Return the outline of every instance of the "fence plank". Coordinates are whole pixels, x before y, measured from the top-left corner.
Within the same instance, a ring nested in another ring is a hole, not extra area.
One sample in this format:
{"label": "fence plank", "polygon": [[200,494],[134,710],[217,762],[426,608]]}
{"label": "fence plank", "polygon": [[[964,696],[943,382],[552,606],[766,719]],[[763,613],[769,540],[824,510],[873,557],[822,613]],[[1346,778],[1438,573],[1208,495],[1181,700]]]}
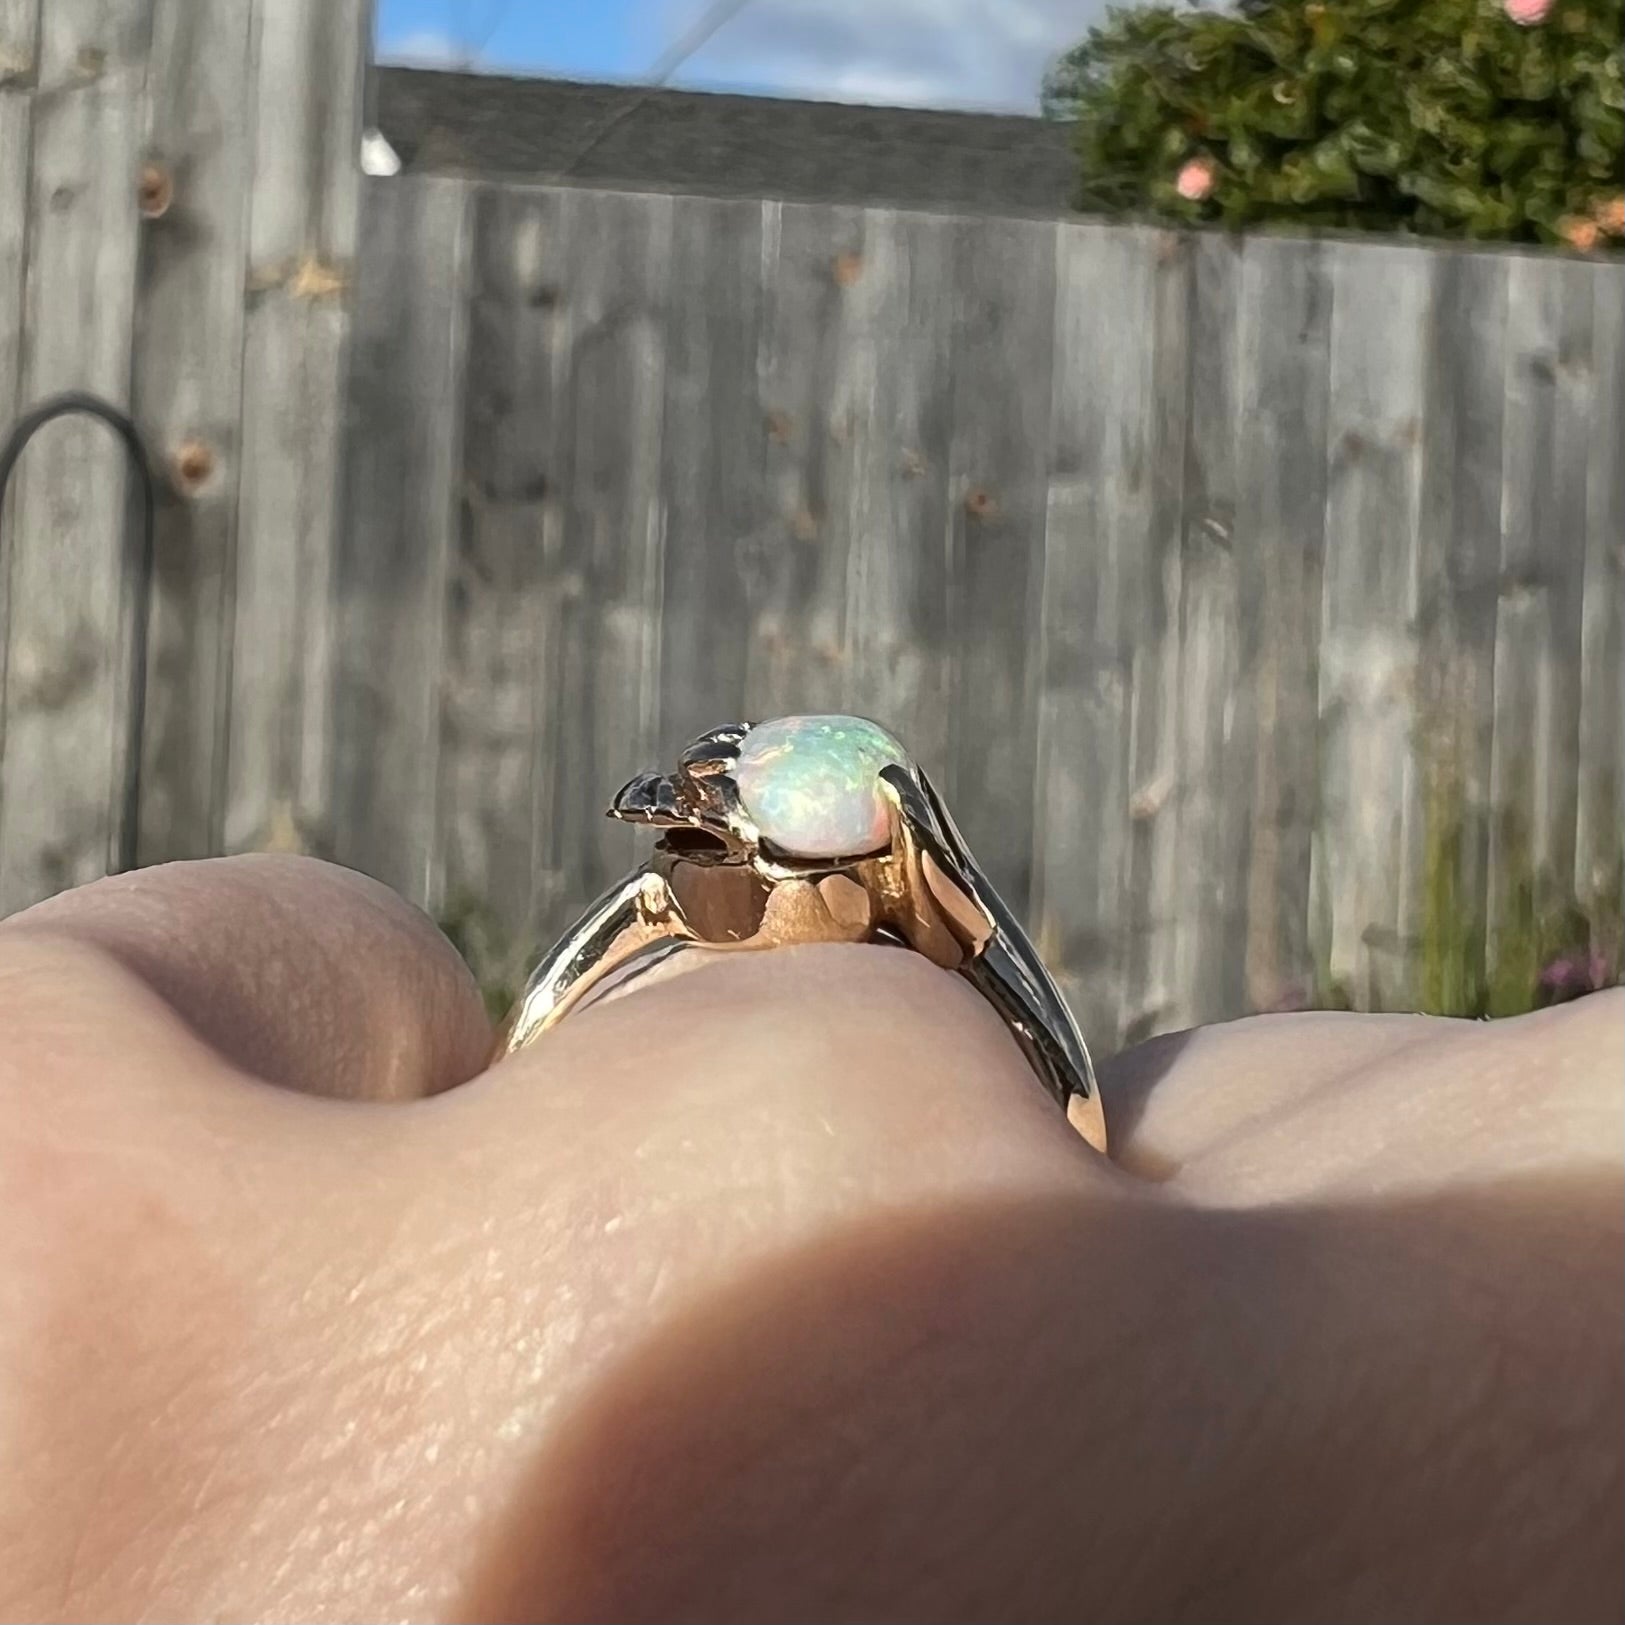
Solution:
{"label": "fence plank", "polygon": [[[33,92],[37,71],[39,0],[0,0],[0,423],[9,425],[20,406],[23,328],[23,300],[26,264]],[[4,616],[4,576],[0,569],[0,676],[3,680]]]}
{"label": "fence plank", "polygon": [[1581,693],[1575,887],[1577,899],[1591,920],[1593,943],[1616,975],[1625,973],[1625,945],[1619,938],[1625,889],[1625,700],[1621,675],[1625,665],[1625,456],[1620,455],[1625,439],[1625,268],[1616,263],[1593,268],[1593,393],[1587,477],[1588,490],[1581,654]]}
{"label": "fence plank", "polygon": [[[22,377],[33,104],[33,89],[37,74],[39,0],[0,0],[0,432],[7,431],[22,406]],[[15,530],[16,478],[0,506],[0,802],[4,799],[4,751],[9,631],[9,539]]]}
{"label": "fence plank", "polygon": [[[1160,233],[1068,224],[1058,234],[1055,329],[1058,363],[1054,377],[1039,656],[1033,918],[1040,951],[1055,971],[1098,1057],[1118,1048],[1124,1032],[1153,1022],[1169,998],[1148,962],[1151,940],[1174,883],[1157,808],[1164,793],[1175,690],[1169,667],[1177,659],[1178,463],[1166,438],[1182,429],[1185,256],[1173,239]],[[1172,351],[1181,361],[1171,404],[1165,358]]]}
{"label": "fence plank", "polygon": [[555,198],[554,226],[565,247],[565,296],[550,334],[556,348],[552,458],[546,474],[558,493],[550,503],[540,582],[542,686],[536,749],[542,770],[535,842],[541,888],[540,923],[549,938],[631,867],[646,836],[603,815],[610,796],[632,774],[658,764],[657,715],[663,536],[659,501],[664,383],[666,267],[670,249],[671,207],[668,199],[564,189]]}
{"label": "fence plank", "polygon": [[746,689],[769,557],[782,540],[767,511],[763,478],[764,413],[758,383],[762,301],[764,212],[776,215],[777,205],[745,200],[682,198],[673,204],[670,269],[672,312],[666,344],[661,494],[665,536],[659,732],[663,759],[706,728],[742,718],[765,697]]}
{"label": "fence plank", "polygon": [[332,836],[334,856],[434,908],[444,903],[436,851],[441,699],[450,530],[461,464],[469,185],[451,179],[427,179],[407,185],[375,179],[364,186],[361,258],[346,427],[344,478],[335,579],[337,665],[333,725]]}
{"label": "fence plank", "polygon": [[[0,802],[0,915],[107,871],[116,851],[126,733],[128,612],[136,597],[125,570],[125,452],[104,426],[81,419],[56,423],[37,435],[15,477],[16,499],[7,530],[9,636],[1,729],[5,793]],[[134,166],[140,103],[139,16],[112,18],[89,0],[55,0],[43,15],[39,60],[40,93],[34,104],[21,396],[29,404],[63,389],[90,390],[120,405],[128,399],[135,243]]]}
{"label": "fence plank", "polygon": [[550,699],[542,693],[539,649],[545,532],[551,525],[554,431],[558,418],[553,330],[567,293],[555,195],[540,189],[479,187],[473,198],[461,498],[453,545],[446,639],[438,818],[445,914],[481,935],[479,957],[513,981],[538,933],[535,839],[538,786],[538,709]]}
{"label": "fence plank", "polygon": [[846,580],[843,710],[875,717],[893,730],[932,775],[940,774],[948,758],[949,719],[942,703],[947,667],[947,589],[940,555],[947,524],[947,471],[953,366],[950,344],[952,297],[951,226],[941,217],[874,209],[864,223],[863,276],[849,288],[849,308],[861,313],[861,322],[848,338],[869,358],[863,368],[844,371],[835,416],[845,432],[844,454],[855,464],[850,490]]}
{"label": "fence plank", "polygon": [[1488,970],[1491,1012],[1511,1008],[1530,997],[1544,957],[1577,931],[1560,917],[1572,894],[1577,820],[1581,621],[1587,510],[1592,294],[1589,269],[1578,262],[1527,256],[1509,264],[1500,592],[1495,641],[1493,792]]}
{"label": "fence plank", "polygon": [[866,211],[854,207],[787,204],[769,206],[763,257],[764,294],[761,339],[761,388],[765,417],[764,476],[771,513],[754,610],[748,683],[749,710],[762,715],[840,711],[846,687],[848,565],[855,527],[864,523],[863,461],[877,449],[863,437],[872,432],[876,370],[876,318],[885,293],[883,272],[867,262],[865,246]]}
{"label": "fence plank", "polygon": [[245,321],[244,388],[230,718],[223,833],[226,846],[325,845],[330,747],[328,719],[333,647],[332,580],[338,475],[339,413],[349,306],[343,295],[352,275],[357,223],[362,84],[370,9],[367,0],[255,0],[256,126],[249,227],[249,298]]}
{"label": "fence plank", "polygon": [[1479,1013],[1483,998],[1489,843],[1496,601],[1500,567],[1501,473],[1507,296],[1506,262],[1502,257],[1457,252],[1441,257],[1433,325],[1426,338],[1428,384],[1419,580],[1419,628],[1422,660],[1418,734],[1413,744],[1422,774],[1425,833],[1419,1003],[1432,1013],[1464,1015]]}
{"label": "fence plank", "polygon": [[1252,715],[1251,835],[1247,850],[1245,984],[1238,1009],[1275,1009],[1306,1005],[1313,997],[1314,963],[1310,945],[1310,829],[1317,798],[1317,699],[1326,517],[1327,403],[1332,288],[1324,252],[1318,244],[1264,237],[1246,243],[1238,337],[1237,446],[1234,535],[1240,574],[1241,703]]}
{"label": "fence plank", "polygon": [[1414,912],[1420,901],[1420,784],[1414,752],[1418,651],[1415,631],[1425,353],[1416,336],[1426,331],[1432,302],[1432,258],[1411,246],[1340,244],[1332,249],[1334,292],[1331,330],[1326,553],[1318,688],[1321,748],[1321,810],[1312,853],[1316,951],[1329,996],[1350,998],[1360,1008],[1403,1008],[1413,994]]}
{"label": "fence plank", "polygon": [[893,729],[934,770],[947,759],[947,720],[940,702],[946,613],[942,571],[931,566],[943,532],[950,400],[951,226],[944,220],[880,210],[786,205],[775,209],[766,265],[762,373],[766,426],[765,471],[775,516],[753,646],[750,686],[754,710],[845,710],[873,716]]}
{"label": "fence plank", "polygon": [[1241,700],[1244,669],[1240,542],[1237,536],[1239,438],[1242,434],[1240,359],[1237,352],[1242,255],[1238,241],[1209,233],[1193,243],[1190,292],[1188,417],[1186,421],[1179,607],[1179,703],[1171,804],[1177,835],[1178,895],[1169,899],[1175,924],[1170,985],[1178,990],[1178,1002],[1165,1020],[1179,1027],[1212,1020],[1245,1007],[1245,955],[1226,950],[1244,931],[1247,857],[1251,810],[1254,710]]}
{"label": "fence plank", "polygon": [[173,471],[184,457],[187,471],[163,492],[158,515],[143,763],[139,853],[144,863],[204,855],[218,847],[229,677],[229,636],[238,495],[247,191],[252,167],[251,0],[157,0],[146,79],[143,159],[151,168],[137,274],[133,377],[133,414],[155,458]]}
{"label": "fence plank", "polygon": [[957,222],[954,229],[953,420],[948,473],[949,497],[947,552],[949,680],[946,696],[952,733],[945,791],[968,842],[1017,917],[1028,915],[1032,886],[1031,838],[1035,789],[1037,659],[1033,638],[1042,587],[1054,332],[1057,222],[1003,220]]}

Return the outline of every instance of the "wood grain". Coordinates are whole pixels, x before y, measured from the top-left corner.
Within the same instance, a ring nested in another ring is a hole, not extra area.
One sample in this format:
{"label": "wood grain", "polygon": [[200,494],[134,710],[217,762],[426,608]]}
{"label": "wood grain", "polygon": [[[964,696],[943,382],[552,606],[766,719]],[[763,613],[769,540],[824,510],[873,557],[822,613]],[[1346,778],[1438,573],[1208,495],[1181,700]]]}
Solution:
{"label": "wood grain", "polygon": [[363,73],[370,15],[368,0],[256,0],[254,26],[256,123],[249,209],[241,458],[228,751],[222,838],[227,849],[291,844],[323,851],[328,845],[329,702],[334,662],[333,578],[344,355],[356,243]]}
{"label": "wood grain", "polygon": [[540,765],[534,843],[543,935],[557,933],[636,862],[639,832],[604,816],[609,797],[626,780],[656,761],[664,519],[660,504],[667,328],[664,305],[672,219],[668,200],[567,189],[555,195],[552,226],[562,245],[563,297],[548,329],[554,372],[549,462],[536,470],[556,494],[548,501],[538,593],[540,688],[535,747]]}
{"label": "wood grain", "polygon": [[462,464],[458,472],[444,655],[437,848],[446,908],[453,916],[479,915],[498,955],[522,954],[537,932],[536,813],[544,764],[536,751],[542,695],[539,650],[545,536],[557,498],[549,482],[558,412],[553,327],[564,291],[562,239],[552,229],[557,216],[553,195],[539,189],[478,187],[472,202]]}
{"label": "wood grain", "polygon": [[703,729],[740,718],[762,696],[750,692],[750,667],[762,634],[760,620],[772,553],[785,542],[767,500],[763,459],[768,426],[760,376],[764,266],[769,261],[764,219],[777,220],[778,204],[683,197],[673,203],[661,477],[664,553],[658,732],[663,751],[672,753]]}
{"label": "wood grain", "polygon": [[1426,337],[1427,383],[1417,628],[1420,645],[1418,736],[1413,744],[1421,766],[1424,804],[1424,878],[1419,1005],[1434,1014],[1477,1015],[1484,1004],[1494,691],[1495,622],[1500,565],[1502,460],[1507,309],[1507,260],[1497,256],[1460,253],[1440,257],[1434,320]]}
{"label": "wood grain", "polygon": [[[720,719],[793,710],[851,708],[895,726],[938,781],[984,863],[1076,998],[1098,1051],[1183,1023],[1305,1002],[1460,1009],[1528,995],[1549,946],[1618,948],[1625,712],[1621,697],[1620,267],[1543,254],[1164,232],[1139,227],[536,187],[412,176],[371,183],[356,235],[362,0],[145,0],[114,13],[96,0],[0,0],[0,321],[0,408],[67,386],[131,399],[166,468],[141,835],[146,858],[270,844],[333,852],[456,919],[477,916],[511,971],[641,847],[600,813],[616,782]],[[13,907],[104,869],[115,833],[130,588],[122,579],[123,463],[96,425],[60,424],[42,436],[20,472],[0,575],[0,906]],[[137,208],[141,164],[168,180],[167,207]]]}
{"label": "wood grain", "polygon": [[865,256],[866,212],[857,208],[769,204],[764,214],[760,356],[762,472],[769,517],[753,569],[745,708],[752,717],[840,711],[846,686],[847,582],[855,528],[863,527],[867,490],[862,471],[876,448],[875,402],[877,319],[884,296],[884,273],[877,275]]}
{"label": "wood grain", "polygon": [[1318,679],[1321,800],[1312,853],[1315,951],[1328,997],[1349,999],[1358,1007],[1405,1008],[1413,993],[1421,894],[1421,784],[1415,749],[1418,692],[1416,627],[1425,370],[1424,346],[1433,300],[1431,259],[1407,246],[1339,245],[1334,262],[1327,435],[1328,461],[1322,627]]}
{"label": "wood grain", "polygon": [[331,822],[333,855],[431,908],[444,904],[437,840],[441,721],[450,540],[463,454],[467,276],[472,188],[462,180],[430,179],[410,187],[373,179],[363,188],[363,238],[379,250],[361,262],[335,573],[335,667]]}
{"label": "wood grain", "polygon": [[1315,966],[1309,938],[1311,838],[1319,802],[1318,686],[1326,523],[1327,413],[1332,285],[1328,253],[1318,245],[1259,237],[1245,246],[1238,314],[1234,547],[1238,570],[1239,705],[1249,712],[1252,776],[1245,900],[1245,988],[1230,1008],[1277,1009],[1306,1005],[1315,998]]}
{"label": "wood grain", "polygon": [[247,209],[253,154],[252,52],[254,11],[251,0],[156,0],[146,74],[140,156],[150,201],[140,227],[132,366],[134,417],[156,460],[167,475],[158,512],[138,856],[144,863],[204,855],[218,849],[229,702],[232,597],[239,489]]}
{"label": "wood grain", "polygon": [[1037,659],[1033,634],[1042,590],[1047,504],[1045,494],[1052,403],[1057,223],[1041,221],[966,222],[954,227],[953,391],[951,436],[948,450],[947,613],[949,748],[944,790],[972,850],[1019,919],[1028,915],[1032,886],[1031,837],[1034,812]]}
{"label": "wood grain", "polygon": [[842,709],[880,719],[902,739],[930,774],[939,775],[948,759],[950,719],[941,701],[948,667],[947,580],[943,548],[948,529],[948,443],[955,359],[951,341],[951,224],[940,216],[871,210],[864,226],[863,277],[848,290],[860,324],[850,339],[868,352],[862,369],[842,375],[847,401],[835,411],[853,464],[847,557]]}
{"label": "wood grain", "polygon": [[1577,821],[1582,605],[1586,545],[1592,356],[1592,290],[1590,269],[1577,262],[1519,257],[1508,266],[1501,554],[1495,642],[1488,972],[1492,987],[1507,988],[1538,972],[1560,912],[1573,886]]}
{"label": "wood grain", "polygon": [[[35,436],[15,477],[16,497],[6,530],[9,581],[3,740],[4,797],[0,799],[0,915],[107,871],[116,851],[126,737],[128,615],[136,595],[126,567],[125,450],[103,425],[82,418],[57,421]],[[128,401],[135,252],[134,161],[141,104],[140,16],[112,16],[91,0],[55,0],[42,12],[30,162],[21,400],[32,404],[63,390],[90,390],[119,405]]]}
{"label": "wood grain", "polygon": [[1577,899],[1593,924],[1594,946],[1609,956],[1615,970],[1625,968],[1625,944],[1619,940],[1621,899],[1625,888],[1625,708],[1622,704],[1622,674],[1625,669],[1625,454],[1625,266],[1616,263],[1593,267],[1591,436],[1586,462],[1586,544],[1581,635],[1581,680],[1575,887]]}
{"label": "wood grain", "polygon": [[1125,1031],[1154,1027],[1176,1004],[1154,952],[1158,930],[1178,884],[1164,832],[1177,643],[1179,461],[1172,454],[1183,419],[1184,375],[1169,380],[1161,360],[1176,351],[1184,325],[1187,260],[1167,235],[1083,225],[1062,228],[1057,244],[1056,345],[1039,649],[1033,918],[1036,936],[1098,1049],[1113,1051]]}
{"label": "wood grain", "polygon": [[1242,298],[1243,256],[1239,241],[1209,234],[1194,244],[1187,335],[1189,369],[1179,573],[1177,734],[1173,744],[1171,816],[1175,822],[1177,891],[1167,899],[1175,929],[1170,984],[1179,989],[1178,1026],[1217,1019],[1245,1003],[1245,957],[1227,947],[1244,937],[1256,711],[1243,687],[1250,655],[1242,646],[1248,618],[1242,595],[1243,542],[1238,533],[1240,442],[1250,427],[1242,412],[1239,308]]}
{"label": "wood grain", "polygon": [[[9,426],[22,408],[25,303],[34,93],[38,71],[39,0],[0,0],[0,423]],[[4,749],[10,615],[10,536],[15,529],[16,477],[0,508],[0,801],[4,794]]]}
{"label": "wood grain", "polygon": [[[28,206],[34,90],[37,79],[39,0],[0,0],[0,419],[9,424],[19,408],[23,341],[23,298],[30,213]],[[4,638],[4,618],[0,615],[0,649]],[[3,602],[3,573],[0,573],[0,606]]]}

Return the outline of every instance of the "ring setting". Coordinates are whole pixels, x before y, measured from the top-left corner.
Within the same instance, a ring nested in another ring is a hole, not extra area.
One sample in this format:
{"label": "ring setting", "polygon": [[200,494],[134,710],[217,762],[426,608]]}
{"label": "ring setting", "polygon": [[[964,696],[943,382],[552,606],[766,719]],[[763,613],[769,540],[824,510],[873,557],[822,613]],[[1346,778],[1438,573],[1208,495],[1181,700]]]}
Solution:
{"label": "ring setting", "polygon": [[683,748],[674,772],[642,772],[621,788],[608,809],[608,816],[660,832],[652,857],[597,900],[539,962],[500,1032],[498,1056],[526,1047],[612,982],[621,983],[674,950],[760,951],[812,942],[883,942],[910,949],[970,981],[993,1006],[1050,1093],[1082,1136],[1099,1151],[1106,1148],[1105,1122],[1087,1047],[1058,988],[1022,929],[975,862],[928,776],[887,729],[858,716],[813,715],[713,727]]}

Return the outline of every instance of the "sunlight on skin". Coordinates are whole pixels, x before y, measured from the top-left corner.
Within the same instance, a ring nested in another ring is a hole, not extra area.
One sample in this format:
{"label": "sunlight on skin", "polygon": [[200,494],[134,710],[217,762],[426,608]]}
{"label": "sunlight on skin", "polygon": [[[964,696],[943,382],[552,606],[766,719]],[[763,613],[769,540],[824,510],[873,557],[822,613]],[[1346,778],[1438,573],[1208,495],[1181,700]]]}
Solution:
{"label": "sunlight on skin", "polygon": [[806,948],[662,971],[478,1077],[491,1036],[469,975],[424,919],[375,884],[301,859],[263,857],[153,870],[79,891],[0,925],[0,1305],[0,1616],[30,1618],[1031,1618],[1617,1618],[1620,1608],[1622,994],[1491,1026],[1414,1017],[1267,1016],[1155,1042],[1101,1069],[1116,1162],[1080,1146],[988,1008],[963,984],[898,949]]}

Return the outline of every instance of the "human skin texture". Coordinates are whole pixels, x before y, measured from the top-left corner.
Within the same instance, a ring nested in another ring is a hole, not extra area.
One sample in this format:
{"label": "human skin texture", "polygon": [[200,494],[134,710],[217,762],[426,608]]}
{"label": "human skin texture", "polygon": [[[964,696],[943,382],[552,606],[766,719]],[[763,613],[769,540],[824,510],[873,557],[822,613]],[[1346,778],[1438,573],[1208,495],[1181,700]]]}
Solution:
{"label": "human skin texture", "polygon": [[1625,1604],[1624,995],[1617,991],[1494,1025],[1405,1016],[1278,1014],[1151,1041],[1101,1069],[1113,1160],[1091,1153],[1040,1089],[996,1017],[963,982],[894,947],[813,947],[725,958],[597,1004],[487,1072],[490,1031],[467,969],[424,917],[369,880],[306,860],[268,856],[169,866],[95,884],[0,923],[0,1616],[27,1621],[1340,1621],[1617,1621]]}

